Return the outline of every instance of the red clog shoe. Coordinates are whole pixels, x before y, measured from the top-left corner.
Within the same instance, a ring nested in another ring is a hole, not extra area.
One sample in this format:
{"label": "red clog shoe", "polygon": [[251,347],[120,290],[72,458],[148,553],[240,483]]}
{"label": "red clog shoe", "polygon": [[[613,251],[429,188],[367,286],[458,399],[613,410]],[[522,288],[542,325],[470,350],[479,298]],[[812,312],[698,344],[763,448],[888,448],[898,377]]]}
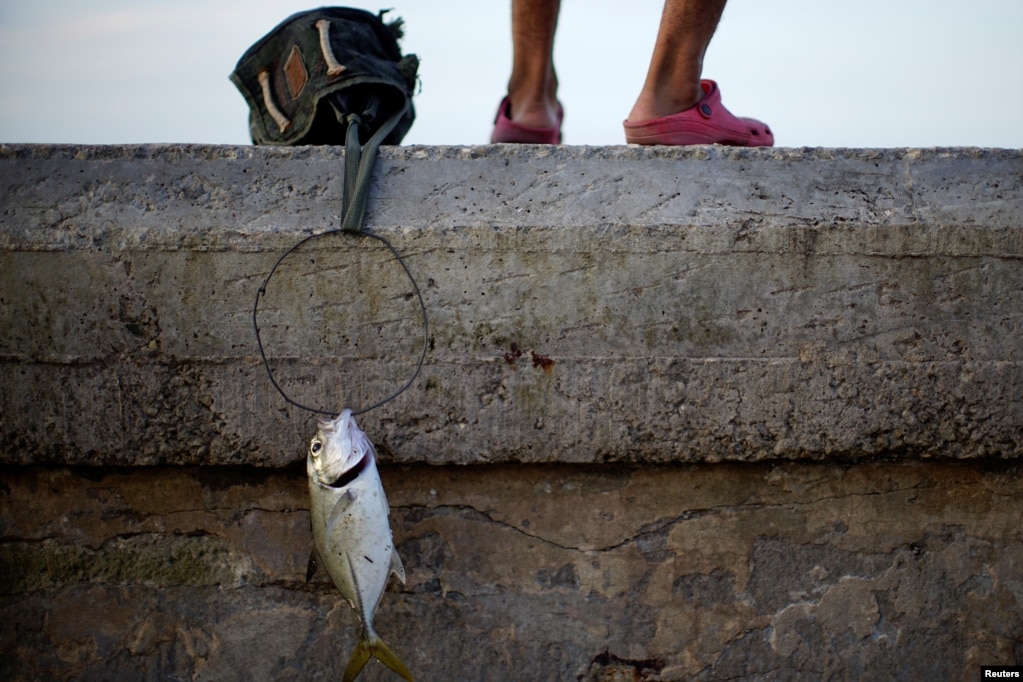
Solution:
{"label": "red clog shoe", "polygon": [[721,103],[721,94],[716,82],[711,80],[701,80],[704,96],[696,105],[679,113],[642,122],[624,122],[626,141],[631,144],[652,145],[683,145],[716,144],[738,146],[774,146],[773,134],[767,125],[754,119],[733,116]]}
{"label": "red clog shoe", "polygon": [[510,119],[510,101],[506,96],[501,102],[494,123],[494,128],[491,138],[491,143],[557,144],[561,144],[561,125],[563,118],[563,111],[559,105],[558,116],[558,125],[554,127],[531,127],[518,124]]}

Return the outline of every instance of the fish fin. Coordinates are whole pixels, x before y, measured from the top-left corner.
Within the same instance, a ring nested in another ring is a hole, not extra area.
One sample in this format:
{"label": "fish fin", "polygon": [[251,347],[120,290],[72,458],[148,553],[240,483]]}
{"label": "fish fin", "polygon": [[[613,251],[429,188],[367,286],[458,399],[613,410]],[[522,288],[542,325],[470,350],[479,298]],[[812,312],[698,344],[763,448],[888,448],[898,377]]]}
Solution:
{"label": "fish fin", "polygon": [[360,639],[351,655],[343,677],[343,682],[353,682],[368,661],[371,655],[365,639]]}
{"label": "fish fin", "polygon": [[357,496],[352,490],[346,490],[338,499],[328,516],[325,526],[325,537],[329,538],[333,536],[334,528],[341,517],[352,503],[356,500]]}
{"label": "fish fin", "polygon": [[306,579],[306,583],[310,582],[317,572],[319,567],[323,562],[316,547],[312,547],[307,564]]}
{"label": "fish fin", "polygon": [[318,564],[315,549],[310,552],[308,560],[306,574],[306,583],[310,582],[317,572]]}
{"label": "fish fin", "polygon": [[403,584],[405,583],[406,579],[405,571],[400,557],[396,549],[392,547],[392,550],[390,564],[390,570],[399,580]]}
{"label": "fish fin", "polygon": [[411,674],[402,662],[379,637],[372,635],[368,637],[362,635],[351,656],[343,677],[343,682],[353,682],[368,661],[371,656],[376,658],[401,677],[409,682],[414,682]]}

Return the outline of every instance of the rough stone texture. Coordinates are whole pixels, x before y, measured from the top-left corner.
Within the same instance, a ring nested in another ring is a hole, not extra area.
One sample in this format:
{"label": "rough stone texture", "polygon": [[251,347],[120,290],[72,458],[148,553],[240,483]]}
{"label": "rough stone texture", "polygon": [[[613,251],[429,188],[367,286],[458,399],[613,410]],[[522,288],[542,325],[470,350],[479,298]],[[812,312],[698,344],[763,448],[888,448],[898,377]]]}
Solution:
{"label": "rough stone texture", "polygon": [[[980,665],[1023,663],[1023,262],[1023,152],[1003,150],[795,150],[409,147],[382,150],[367,224],[404,254],[430,310],[429,355],[412,390],[359,421],[380,448],[395,534],[409,580],[385,594],[376,625],[421,680],[977,679]],[[314,418],[283,403],[260,364],[251,325],[254,295],[276,260],[300,238],[338,224],[342,159],[336,148],[0,146],[0,679],[338,679],[358,632],[354,615],[324,576],[304,581],[310,538],[303,456]],[[338,235],[312,240],[283,263],[260,305],[260,327],[278,379],[296,399],[329,409],[370,404],[408,378],[422,339],[415,298],[403,271],[380,241]],[[393,679],[374,664],[365,679]]]}
{"label": "rough stone texture", "polygon": [[[1006,150],[778,150],[594,148],[407,148],[382,149],[367,224],[402,252],[424,291],[431,326],[428,362],[411,391],[362,420],[386,461],[410,463],[559,462],[695,462],[884,457],[1019,458],[1023,453],[1023,152]],[[278,467],[301,458],[313,418],[283,403],[258,361],[250,319],[255,293],[277,258],[300,237],[338,224],[342,160],[337,148],[0,146],[0,462],[83,464],[249,464]],[[330,410],[366,405],[390,393],[410,374],[422,335],[406,275],[379,242],[349,237],[315,239],[283,264],[262,304],[260,322],[278,379],[296,399]]]}
{"label": "rough stone texture", "polygon": [[[832,465],[798,463],[673,466],[496,465],[472,467],[389,466],[381,471],[392,505],[392,522],[409,580],[385,593],[376,621],[379,630],[421,680],[628,680],[827,679],[978,680],[980,665],[1023,663],[1023,531],[1018,520],[1023,481],[1021,464],[971,462]],[[124,469],[7,467],[0,490],[0,678],[7,680],[61,679],[338,680],[357,633],[355,616],[323,575],[304,582],[310,537],[304,474],[295,467],[285,470],[209,467]],[[373,663],[366,680],[395,679]]]}

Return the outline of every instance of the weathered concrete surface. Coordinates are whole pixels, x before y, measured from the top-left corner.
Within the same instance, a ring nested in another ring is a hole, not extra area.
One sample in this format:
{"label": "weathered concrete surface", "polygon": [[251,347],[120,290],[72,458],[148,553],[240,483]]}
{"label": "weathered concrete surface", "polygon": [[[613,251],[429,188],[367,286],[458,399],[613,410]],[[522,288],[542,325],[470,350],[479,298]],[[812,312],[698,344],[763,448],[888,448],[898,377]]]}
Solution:
{"label": "weathered concrete surface", "polygon": [[[589,148],[417,148],[383,149],[367,224],[401,250],[421,285],[430,316],[430,353],[412,390],[360,420],[390,465],[381,469],[409,582],[386,593],[376,625],[421,680],[977,679],[980,665],[1023,663],[1023,167],[1023,152],[999,150],[773,150]],[[335,148],[60,147],[0,145],[0,656],[1,679],[337,679],[358,633],[354,616],[324,576],[304,582],[310,535],[302,457],[314,418],[284,405],[259,363],[250,321],[255,293],[277,258],[300,237],[337,225],[342,160]],[[373,402],[404,382],[412,368],[422,333],[408,281],[380,242],[337,236],[312,241],[283,264],[261,304],[260,325],[278,377],[295,398],[330,409]],[[46,468],[38,463],[146,466]],[[366,679],[392,679],[376,665]]]}
{"label": "weathered concrete surface", "polygon": [[[867,457],[1020,458],[1023,449],[1023,152],[1004,150],[785,150],[593,148],[407,148],[382,150],[367,223],[405,254],[429,306],[431,347],[423,373],[410,391],[362,421],[387,461],[445,463],[510,462],[664,462]],[[256,291],[277,258],[300,237],[338,224],[342,162],[338,149],[225,147],[57,147],[2,145],[0,151],[0,439],[2,461],[105,464],[236,463],[277,466],[300,459],[313,419],[280,399],[257,359],[250,312]],[[422,333],[407,279],[380,243],[338,236],[313,242],[283,265],[264,298],[260,322],[279,379],[295,398],[331,410],[374,402],[401,384],[410,372]]]}
{"label": "weathered concrete surface", "polygon": [[[1023,663],[1023,529],[1019,523],[1023,472],[1020,464],[934,462],[841,466],[793,463],[670,467],[493,465],[476,467],[383,467],[396,539],[408,573],[407,583],[386,592],[376,620],[379,629],[420,680],[628,680],[822,679],[977,680],[980,665]],[[359,628],[353,614],[324,576],[304,582],[310,538],[305,478],[301,472],[246,468],[51,469],[21,467],[4,470],[0,499],[0,677],[6,680],[63,679],[338,680]],[[394,680],[374,663],[366,679]]]}

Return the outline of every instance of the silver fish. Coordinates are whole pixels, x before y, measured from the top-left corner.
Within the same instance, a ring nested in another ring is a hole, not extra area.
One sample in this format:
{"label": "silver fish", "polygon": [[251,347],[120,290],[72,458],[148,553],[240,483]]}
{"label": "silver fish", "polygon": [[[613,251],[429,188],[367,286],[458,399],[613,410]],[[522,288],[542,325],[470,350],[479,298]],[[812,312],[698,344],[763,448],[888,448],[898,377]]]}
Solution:
{"label": "silver fish", "polygon": [[311,519],[315,547],[330,577],[362,621],[362,633],[347,665],[343,680],[347,682],[354,680],[372,655],[410,682],[412,678],[406,667],[377,635],[372,626],[372,618],[392,572],[404,584],[405,571],[394,545],[388,519],[389,508],[376,465],[375,449],[367,437],[358,427],[349,409],[345,409],[336,419],[318,422],[318,430],[310,443],[307,464],[311,502]]}

